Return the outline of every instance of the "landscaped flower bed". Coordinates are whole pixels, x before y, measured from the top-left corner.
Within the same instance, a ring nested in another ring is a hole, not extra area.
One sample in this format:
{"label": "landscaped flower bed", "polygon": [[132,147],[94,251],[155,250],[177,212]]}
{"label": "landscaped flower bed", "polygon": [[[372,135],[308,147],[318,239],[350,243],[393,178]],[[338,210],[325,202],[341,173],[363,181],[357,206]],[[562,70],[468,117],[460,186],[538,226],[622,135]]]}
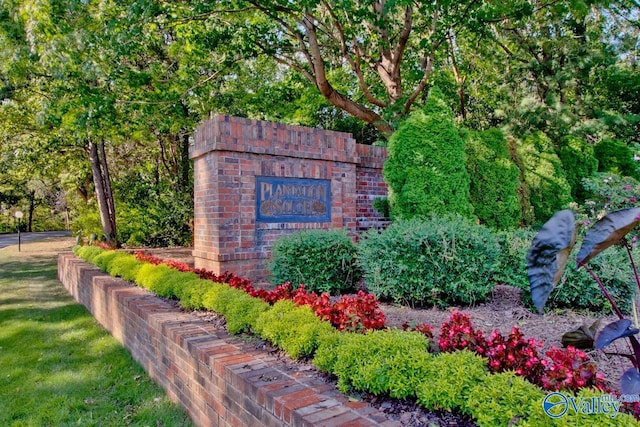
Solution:
{"label": "landscaped flower bed", "polygon": [[[129,254],[92,247],[83,247],[76,250],[77,255],[95,264],[105,271],[137,283],[164,297],[177,298],[183,307],[209,309],[225,315],[230,333],[253,332],[273,342],[295,358],[310,357],[316,366],[337,376],[339,388],[344,391],[356,390],[402,398],[415,399],[427,409],[457,410],[473,417],[479,425],[506,425],[517,418],[525,425],[586,425],[597,421],[598,425],[635,425],[633,417],[620,413],[614,420],[606,415],[572,414],[554,421],[543,412],[542,405],[545,393],[541,387],[514,374],[520,372],[534,382],[551,390],[578,390],[576,396],[586,399],[604,391],[585,387],[602,387],[601,379],[595,373],[595,366],[587,362],[585,354],[572,349],[548,351],[546,360],[537,354],[537,342],[523,339],[517,328],[506,338],[495,332],[486,340],[480,331],[475,331],[465,314],[457,313],[444,325],[439,344],[440,353],[430,353],[429,328],[423,325],[416,328],[421,331],[376,330],[384,327],[384,318],[375,298],[364,293],[332,303],[328,296],[309,294],[302,287],[295,290],[289,283],[272,291],[255,290],[248,281],[229,274],[220,277],[201,270],[192,270],[186,264],[170,262],[172,267],[149,255],[138,255],[144,262]],[[375,322],[363,322],[370,315]]]}

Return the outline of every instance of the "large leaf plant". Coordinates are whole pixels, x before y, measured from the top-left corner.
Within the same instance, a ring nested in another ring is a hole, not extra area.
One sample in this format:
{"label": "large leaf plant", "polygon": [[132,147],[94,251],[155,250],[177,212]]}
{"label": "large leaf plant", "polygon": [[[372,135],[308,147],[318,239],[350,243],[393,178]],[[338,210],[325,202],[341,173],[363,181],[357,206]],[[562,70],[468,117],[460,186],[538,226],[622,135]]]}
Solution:
{"label": "large leaf plant", "polygon": [[[594,224],[586,233],[576,259],[578,269],[583,268],[591,275],[609,302],[613,310],[619,319],[603,327],[595,336],[594,345],[595,349],[602,349],[618,339],[625,338],[629,340],[633,354],[616,354],[630,359],[634,367],[625,371],[621,379],[621,391],[625,394],[640,395],[640,344],[636,336],[640,331],[632,321],[626,318],[600,279],[586,264],[600,253],[613,245],[619,243],[626,248],[637,285],[640,291],[640,281],[635,263],[631,251],[631,246],[624,237],[640,223],[640,208],[630,208],[609,213]],[[532,301],[541,315],[550,294],[562,276],[572,250],[577,240],[577,230],[574,213],[570,210],[562,210],[553,215],[544,225],[534,238],[527,256],[527,267]]]}

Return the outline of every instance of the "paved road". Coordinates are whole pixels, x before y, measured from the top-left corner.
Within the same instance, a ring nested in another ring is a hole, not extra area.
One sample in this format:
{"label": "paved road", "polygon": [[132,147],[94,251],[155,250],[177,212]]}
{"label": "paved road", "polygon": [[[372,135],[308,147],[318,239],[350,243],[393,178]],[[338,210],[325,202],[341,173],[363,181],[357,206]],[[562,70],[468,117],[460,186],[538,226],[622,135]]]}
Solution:
{"label": "paved road", "polygon": [[[71,231],[50,231],[48,232],[33,232],[29,233],[25,232],[20,233],[20,239],[21,243],[26,243],[52,237],[71,237]],[[3,248],[7,246],[14,245],[18,245],[18,233],[12,234],[0,234],[0,248]]]}

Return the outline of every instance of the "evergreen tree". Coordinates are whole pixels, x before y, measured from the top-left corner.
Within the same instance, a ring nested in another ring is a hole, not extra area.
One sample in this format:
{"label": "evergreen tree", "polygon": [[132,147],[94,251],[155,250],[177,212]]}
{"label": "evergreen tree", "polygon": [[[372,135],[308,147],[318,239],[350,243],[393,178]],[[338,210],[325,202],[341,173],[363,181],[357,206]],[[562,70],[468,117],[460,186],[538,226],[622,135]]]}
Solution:
{"label": "evergreen tree", "polygon": [[388,158],[384,166],[383,173],[390,190],[389,198],[392,216],[404,218],[434,214],[439,215],[455,213],[468,217],[472,216],[473,209],[469,201],[469,177],[465,164],[465,144],[454,124],[452,112],[443,100],[441,91],[434,87],[431,91],[424,111],[415,111],[390,138],[388,148]]}
{"label": "evergreen tree", "polygon": [[519,178],[520,172],[518,168],[511,160],[508,146],[504,135],[497,127],[484,131],[470,133],[466,146],[467,162],[467,169],[470,175],[470,201],[476,214],[482,223],[497,229],[507,229],[515,227],[523,220],[518,196]]}
{"label": "evergreen tree", "polygon": [[536,132],[525,137],[519,141],[518,153],[523,164],[525,182],[529,189],[530,202],[534,212],[536,222],[544,222],[557,211],[565,208],[572,201],[571,189],[561,162],[554,150],[551,140],[542,132]]}

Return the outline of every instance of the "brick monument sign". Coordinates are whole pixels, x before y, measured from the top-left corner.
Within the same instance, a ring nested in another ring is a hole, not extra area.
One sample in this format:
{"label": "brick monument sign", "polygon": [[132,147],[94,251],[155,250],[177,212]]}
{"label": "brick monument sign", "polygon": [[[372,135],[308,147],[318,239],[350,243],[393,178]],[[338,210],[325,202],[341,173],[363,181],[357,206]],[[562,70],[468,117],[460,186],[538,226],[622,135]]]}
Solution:
{"label": "brick monument sign", "polygon": [[194,253],[195,267],[208,269],[218,273],[229,271],[257,282],[268,278],[267,263],[272,245],[277,238],[301,229],[318,228],[345,228],[354,237],[358,231],[384,225],[384,218],[372,208],[374,198],[386,196],[387,188],[382,177],[382,166],[386,156],[386,148],[357,144],[351,134],[220,115],[214,117],[197,128],[189,155],[194,162]]}

